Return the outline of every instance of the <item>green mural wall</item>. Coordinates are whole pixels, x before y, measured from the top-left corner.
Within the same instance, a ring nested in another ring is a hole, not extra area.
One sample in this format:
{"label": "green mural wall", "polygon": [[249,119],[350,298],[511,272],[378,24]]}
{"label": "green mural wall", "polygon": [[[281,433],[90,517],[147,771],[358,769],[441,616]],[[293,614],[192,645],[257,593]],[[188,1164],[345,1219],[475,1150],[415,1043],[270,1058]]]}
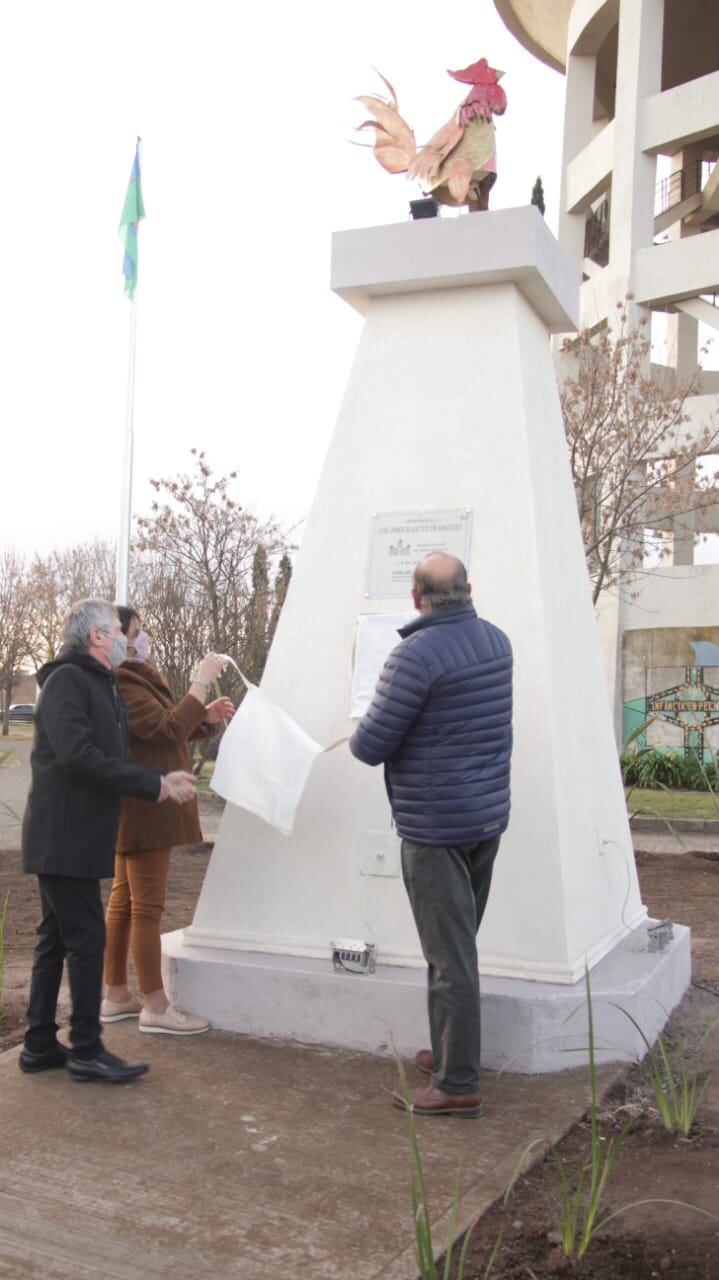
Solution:
{"label": "green mural wall", "polygon": [[640,748],[681,751],[686,755],[699,754],[707,763],[719,755],[719,627],[704,628],[652,628],[627,631],[624,637],[623,688],[623,743],[642,726],[647,726],[633,741]]}

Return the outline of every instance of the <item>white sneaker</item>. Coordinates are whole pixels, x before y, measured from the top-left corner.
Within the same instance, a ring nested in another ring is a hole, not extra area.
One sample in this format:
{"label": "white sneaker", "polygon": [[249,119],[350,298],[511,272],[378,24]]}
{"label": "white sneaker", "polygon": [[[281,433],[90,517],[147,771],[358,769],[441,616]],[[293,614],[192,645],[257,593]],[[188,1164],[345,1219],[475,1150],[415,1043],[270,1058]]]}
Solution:
{"label": "white sneaker", "polygon": [[139,1017],[143,1007],[142,1000],[138,997],[131,995],[126,1002],[115,1002],[106,998],[102,1000],[100,1011],[100,1020],[104,1025],[122,1020]]}
{"label": "white sneaker", "polygon": [[195,1035],[203,1033],[210,1029],[209,1021],[187,1013],[170,1004],[164,1013],[156,1013],[144,1006],[139,1018],[139,1030],[144,1033],[186,1035]]}

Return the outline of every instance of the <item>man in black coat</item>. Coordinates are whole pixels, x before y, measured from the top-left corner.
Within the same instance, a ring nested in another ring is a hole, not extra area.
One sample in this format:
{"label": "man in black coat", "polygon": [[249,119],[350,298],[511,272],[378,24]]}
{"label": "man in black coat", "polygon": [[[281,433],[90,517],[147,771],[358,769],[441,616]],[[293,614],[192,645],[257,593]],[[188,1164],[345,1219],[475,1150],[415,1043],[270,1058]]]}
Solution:
{"label": "man in black coat", "polygon": [[[31,787],[23,820],[22,839],[23,870],[38,877],[42,914],[34,957],[25,1041],[19,1067],[27,1073],[65,1065],[75,1079],[123,1082],[145,1073],[148,1064],[126,1062],[105,1050],[99,1033],[105,927],[99,880],[113,875],[115,842],[122,794],[130,794],[154,804],[169,799],[181,803],[193,798],[195,787],[193,776],[178,771],[164,776],[127,761],[127,719],[113,670],[124,660],[126,643],[115,607],[105,601],[83,600],[72,606],[63,624],[64,647],[56,659],[44,665],[37,677],[40,690],[35,716],[35,737],[31,757]],[[71,997],[70,1052],[57,1041],[56,1008],[64,961],[67,965]]]}
{"label": "man in black coat", "polygon": [[[370,705],[349,742],[353,755],[368,766],[383,763],[396,829],[402,840],[402,872],[428,969],[428,1008],[432,1047],[416,1054],[417,1067],[432,1078],[429,1086],[410,1094],[411,1109],[417,1114],[475,1116],[481,1113],[479,1082],[481,1038],[479,981],[476,937],[488,899],[494,862],[509,817],[512,734],[512,650],[507,635],[474,611],[465,567],[453,556],[433,552],[415,568],[411,595],[419,616],[400,631],[402,639],[387,659]],[[402,1094],[393,1095],[395,1105],[405,1106]]]}

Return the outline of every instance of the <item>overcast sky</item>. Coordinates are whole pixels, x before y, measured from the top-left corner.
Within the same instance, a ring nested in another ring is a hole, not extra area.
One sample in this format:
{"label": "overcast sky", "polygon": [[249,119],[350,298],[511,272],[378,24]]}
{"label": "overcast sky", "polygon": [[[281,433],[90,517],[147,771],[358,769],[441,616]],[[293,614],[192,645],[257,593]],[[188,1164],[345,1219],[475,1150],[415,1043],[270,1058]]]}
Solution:
{"label": "overcast sky", "polygon": [[0,412],[3,429],[2,540],[30,553],[117,534],[130,305],[124,300],[118,227],[138,132],[143,137],[143,189],[147,216],[140,229],[134,510],[148,510],[150,478],[186,470],[192,445],[204,448],[217,471],[237,470],[239,501],[290,526],[304,517],[311,501],[359,334],[361,319],[328,291],[331,231],[401,221],[418,189],[381,171],[371,153],[348,142],[365,112],[352,96],[382,90],[374,66],[395,84],[402,113],[423,142],[448,118],[466,91],[445,73],[485,56],[503,71],[509,110],[498,123],[499,178],[492,195],[493,209],[528,203],[538,173],[545,183],[548,223],[556,231],[564,81],[525,53],[504,28],[490,0],[437,5],[436,0],[372,0],[248,6],[235,0],[129,0],[119,8],[100,0],[4,4],[0,21],[0,109],[2,113],[2,343]]}

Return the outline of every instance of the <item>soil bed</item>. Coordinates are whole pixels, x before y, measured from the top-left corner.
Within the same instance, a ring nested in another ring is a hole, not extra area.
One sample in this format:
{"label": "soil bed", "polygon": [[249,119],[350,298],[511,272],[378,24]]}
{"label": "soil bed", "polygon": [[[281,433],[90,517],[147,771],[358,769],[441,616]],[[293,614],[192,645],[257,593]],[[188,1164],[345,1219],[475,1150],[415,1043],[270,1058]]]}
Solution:
{"label": "soil bed", "polygon": [[[40,915],[36,877],[23,874],[18,850],[0,850],[0,911],[7,896],[8,902],[5,935],[5,963],[4,992],[0,1008],[0,1052],[22,1041],[32,959],[36,939],[35,930]],[[212,847],[207,843],[176,848],[172,857],[163,927],[167,931],[183,927],[191,922]],[[68,1009],[68,994],[65,979],[61,990],[60,1021]],[[109,893],[110,881],[103,881],[103,901]]]}

